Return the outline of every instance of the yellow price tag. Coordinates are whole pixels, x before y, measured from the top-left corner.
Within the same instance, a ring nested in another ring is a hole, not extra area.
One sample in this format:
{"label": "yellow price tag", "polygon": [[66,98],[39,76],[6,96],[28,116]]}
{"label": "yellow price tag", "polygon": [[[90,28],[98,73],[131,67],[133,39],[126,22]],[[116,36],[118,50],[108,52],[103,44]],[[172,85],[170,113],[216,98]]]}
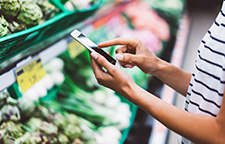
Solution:
{"label": "yellow price tag", "polygon": [[68,50],[71,58],[75,58],[76,57],[80,54],[85,50],[85,47],[80,44],[80,43],[75,40],[71,40],[71,41],[68,45]]}
{"label": "yellow price tag", "polygon": [[23,93],[30,88],[36,83],[40,80],[46,75],[46,71],[43,68],[43,66],[40,58],[37,58],[35,59],[29,63],[15,71],[16,76],[19,87],[20,86],[22,93]]}

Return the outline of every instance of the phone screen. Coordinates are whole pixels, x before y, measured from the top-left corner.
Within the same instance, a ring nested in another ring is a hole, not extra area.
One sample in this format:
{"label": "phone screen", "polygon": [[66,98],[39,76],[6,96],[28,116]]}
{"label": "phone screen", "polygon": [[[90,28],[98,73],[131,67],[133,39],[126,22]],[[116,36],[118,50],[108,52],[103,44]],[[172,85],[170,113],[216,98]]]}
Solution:
{"label": "phone screen", "polygon": [[81,33],[80,33],[78,37],[79,40],[82,45],[86,47],[87,46],[94,50],[103,56],[111,63],[115,65],[116,64],[116,60],[109,55],[104,51],[101,49],[99,49],[97,45],[90,40],[84,35]]}

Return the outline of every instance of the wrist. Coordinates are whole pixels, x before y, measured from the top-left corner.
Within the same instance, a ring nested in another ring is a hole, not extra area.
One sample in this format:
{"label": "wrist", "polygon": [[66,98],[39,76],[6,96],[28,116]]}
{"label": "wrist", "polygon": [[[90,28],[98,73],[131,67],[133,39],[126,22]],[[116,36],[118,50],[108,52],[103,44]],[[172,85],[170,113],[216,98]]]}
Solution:
{"label": "wrist", "polygon": [[135,82],[133,81],[129,81],[131,82],[127,82],[129,83],[125,86],[121,88],[121,95],[122,95],[128,99],[128,100],[132,100],[130,99],[134,96],[132,95],[135,95],[136,91],[135,90],[137,86]]}
{"label": "wrist", "polygon": [[168,63],[167,62],[162,60],[158,58],[156,58],[155,63],[155,67],[151,72],[151,74],[157,77],[161,77],[159,76],[164,72],[167,67],[168,69]]}

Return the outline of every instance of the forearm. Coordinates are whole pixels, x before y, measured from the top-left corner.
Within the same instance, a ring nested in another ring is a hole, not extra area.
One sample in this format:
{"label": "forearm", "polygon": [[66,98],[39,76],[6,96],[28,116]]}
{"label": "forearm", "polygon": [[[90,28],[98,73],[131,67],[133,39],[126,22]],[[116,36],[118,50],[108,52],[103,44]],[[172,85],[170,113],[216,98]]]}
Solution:
{"label": "forearm", "polygon": [[138,86],[137,85],[133,85],[130,89],[124,90],[127,92],[124,92],[125,96],[126,97],[131,101],[151,115],[165,125],[165,126],[181,135],[192,141],[196,143],[213,144],[215,144],[213,143],[219,144],[224,142],[224,130],[220,129],[219,123],[218,122],[216,118],[212,117],[204,116],[193,114],[183,110],[179,109],[178,108],[163,101],[149,93]]}
{"label": "forearm", "polygon": [[158,58],[157,67],[153,72],[152,74],[161,80],[161,81],[169,86],[181,94],[185,96],[186,95],[189,84],[191,78],[191,74],[189,73],[187,73],[175,66],[164,61]]}

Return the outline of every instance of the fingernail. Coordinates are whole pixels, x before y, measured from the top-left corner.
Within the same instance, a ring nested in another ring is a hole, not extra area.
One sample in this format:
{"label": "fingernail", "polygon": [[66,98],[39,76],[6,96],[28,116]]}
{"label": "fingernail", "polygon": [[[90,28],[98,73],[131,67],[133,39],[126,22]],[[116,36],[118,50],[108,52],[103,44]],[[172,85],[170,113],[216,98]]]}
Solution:
{"label": "fingernail", "polygon": [[123,60],[123,55],[121,54],[116,54],[115,56],[117,60]]}
{"label": "fingernail", "polygon": [[99,58],[98,57],[98,54],[97,53],[93,51],[91,54],[91,56],[95,59]]}
{"label": "fingernail", "polygon": [[125,67],[127,68],[131,68],[134,67],[130,64],[126,64]]}
{"label": "fingernail", "polygon": [[100,46],[104,43],[99,43],[98,46]]}

